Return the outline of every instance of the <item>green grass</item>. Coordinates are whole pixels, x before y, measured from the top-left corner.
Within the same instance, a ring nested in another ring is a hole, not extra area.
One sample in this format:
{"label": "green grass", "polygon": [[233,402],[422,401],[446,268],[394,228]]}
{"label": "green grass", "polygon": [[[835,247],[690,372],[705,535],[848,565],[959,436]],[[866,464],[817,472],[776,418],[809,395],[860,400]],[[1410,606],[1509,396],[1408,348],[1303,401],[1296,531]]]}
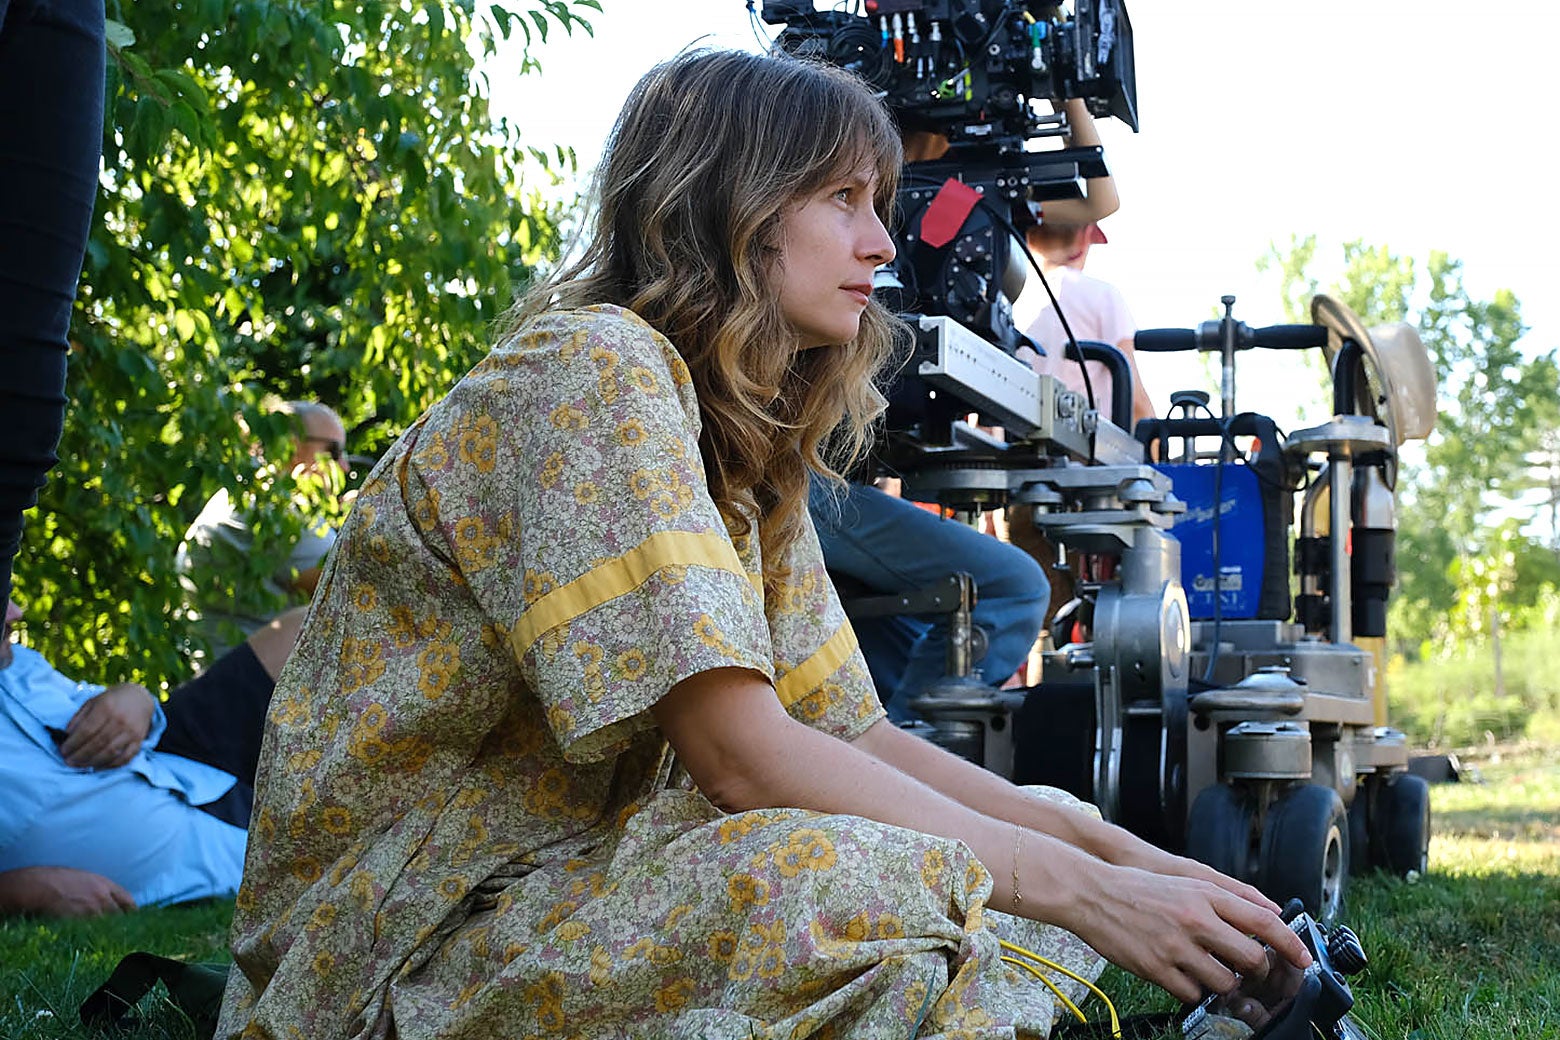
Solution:
{"label": "green grass", "polygon": [[[1368,971],[1353,981],[1357,1018],[1375,1040],[1523,1040],[1560,1036],[1560,748],[1527,746],[1464,751],[1461,761],[1480,770],[1485,781],[1432,787],[1433,829],[1430,873],[1414,882],[1378,877],[1353,880],[1344,919],[1359,934],[1372,962]],[[122,954],[141,949],[191,960],[221,960],[231,903],[214,903],[82,922],[13,921],[0,923],[0,1036],[10,1040],[56,1040],[91,1036],[77,1022],[75,1008],[104,979]],[[1174,1005],[1154,989],[1112,968],[1101,982],[1123,1015],[1172,1010]],[[189,1040],[189,1025],[158,991],[144,1001],[145,1024],[121,1036],[129,1040]],[[1087,1008],[1093,1018],[1102,1012],[1097,1003]]]}
{"label": "green grass", "polygon": [[100,1033],[82,1028],[76,1009],[108,976],[121,957],[138,950],[191,961],[221,961],[227,959],[226,944],[232,905],[230,899],[180,907],[142,910],[130,914],[87,920],[0,920],[0,1036],[8,1040],[54,1040],[104,1035],[136,1040],[191,1040],[194,1034],[186,1017],[169,1003],[160,986],[141,1003],[142,1026],[125,1033]]}

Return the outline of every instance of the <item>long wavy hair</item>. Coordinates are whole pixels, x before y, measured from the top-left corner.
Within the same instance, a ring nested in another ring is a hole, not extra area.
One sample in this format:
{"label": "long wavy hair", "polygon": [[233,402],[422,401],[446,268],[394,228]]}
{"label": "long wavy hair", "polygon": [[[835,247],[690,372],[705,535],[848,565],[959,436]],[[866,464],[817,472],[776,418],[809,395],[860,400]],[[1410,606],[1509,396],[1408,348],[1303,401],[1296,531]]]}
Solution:
{"label": "long wavy hair", "polygon": [[802,350],[779,308],[778,289],[783,213],[832,181],[871,167],[877,175],[873,207],[889,223],[902,159],[899,135],[887,111],[858,78],[836,67],[789,58],[709,50],[686,52],[650,71],[634,88],[616,122],[596,176],[590,238],[579,258],[527,292],[505,316],[508,334],[542,311],[612,302],[636,312],[675,345],[690,370],[702,411],[701,451],[711,496],[739,535],[757,518],[767,583],[783,576],[777,565],[803,526],[809,469],[832,479],[862,456],[885,404],[875,381],[893,356],[904,326],[874,301],[867,304],[857,336],[848,343]]}

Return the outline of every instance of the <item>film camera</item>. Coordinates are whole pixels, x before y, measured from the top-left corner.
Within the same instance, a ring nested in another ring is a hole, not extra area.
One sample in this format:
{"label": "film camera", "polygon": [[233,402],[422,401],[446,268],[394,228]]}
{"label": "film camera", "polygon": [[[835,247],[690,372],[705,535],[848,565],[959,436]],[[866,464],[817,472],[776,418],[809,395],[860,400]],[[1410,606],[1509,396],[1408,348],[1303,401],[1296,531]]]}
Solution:
{"label": "film camera", "polygon": [[1121,0],[1081,0],[1070,17],[1060,14],[1059,4],[1010,0],[867,0],[864,15],[814,10],[811,0],[764,0],[762,16],[767,23],[788,25],[777,42],[785,51],[849,68],[885,94],[885,101],[913,128],[939,130],[957,144],[1029,138],[1042,131],[1027,103],[1033,99],[1086,98],[1097,115],[1113,115],[1137,129],[1131,28]]}
{"label": "film camera", "polygon": [[[786,26],[775,42],[780,51],[848,67],[880,91],[906,133],[922,131],[947,139],[947,153],[934,160],[908,162],[899,195],[895,264],[880,275],[879,297],[900,314],[946,316],[1010,353],[1021,343],[1011,319],[1011,303],[1023,285],[1026,269],[1017,236],[1035,221],[1035,206],[1049,200],[1081,197],[1083,180],[1108,173],[1099,147],[1028,150],[1025,143],[1067,132],[1062,116],[1036,111],[1035,101],[1081,98],[1099,115],[1113,115],[1137,129],[1131,26],[1122,0],[1077,0],[1066,15],[1057,4],[1020,0],[865,0],[862,14],[814,10],[811,0],[764,0],[762,19]],[[962,205],[959,220],[943,234],[922,223],[939,196]]]}

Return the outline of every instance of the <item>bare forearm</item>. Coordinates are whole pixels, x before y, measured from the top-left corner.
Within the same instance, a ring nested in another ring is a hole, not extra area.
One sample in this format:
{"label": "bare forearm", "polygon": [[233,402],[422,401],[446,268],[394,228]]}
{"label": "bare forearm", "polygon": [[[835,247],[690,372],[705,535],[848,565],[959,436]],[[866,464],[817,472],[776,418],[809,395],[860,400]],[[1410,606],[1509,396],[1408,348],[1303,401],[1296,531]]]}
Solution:
{"label": "bare forearm", "polygon": [[[751,774],[767,792],[746,806],[789,805],[859,816],[965,842],[993,877],[991,907],[1064,927],[1082,937],[1110,958],[1188,998],[1202,985],[1228,984],[1229,969],[1205,956],[1210,948],[1236,967],[1260,948],[1244,935],[1266,928],[1265,940],[1288,932],[1260,895],[1197,864],[1168,854],[1088,814],[1030,794],[887,723],[879,723],[874,743],[899,765],[855,745],[844,744],[799,724],[750,761]],[[1140,956],[1141,937],[1167,915],[1176,915],[1181,949],[1164,964]],[[934,782],[929,784],[912,773],[924,768]],[[1189,977],[1168,962],[1194,966]]]}
{"label": "bare forearm", "polygon": [[792,724],[760,753],[748,757],[741,794],[733,790],[715,799],[727,811],[789,805],[834,814],[856,815],[928,834],[964,841],[995,877],[993,904],[1000,909],[1011,909],[1009,876],[1014,847],[1014,826],[939,791],[884,759],[800,724]]}
{"label": "bare forearm", "polygon": [[857,746],[968,808],[988,816],[1009,821],[1077,848],[1089,856],[1113,865],[1210,881],[1254,903],[1278,909],[1254,888],[1228,878],[1195,861],[1165,851],[1104,820],[1055,800],[1039,797],[967,761],[887,723],[879,723],[857,739]]}
{"label": "bare forearm", "polygon": [[[1081,225],[1100,220],[1119,209],[1120,199],[1113,178],[1109,175],[1085,180],[1085,198],[1052,200],[1043,205],[1043,215],[1045,219],[1060,223]],[[1085,147],[1101,146],[1101,140],[1095,123],[1081,98],[1066,101],[1062,109],[1067,115],[1069,131],[1065,140],[1068,146]]]}
{"label": "bare forearm", "polygon": [[1014,911],[1011,878],[1020,841],[1024,843],[1024,914],[1059,923],[1067,907],[1075,902],[1100,863],[1076,847],[987,814],[938,790],[881,757],[791,719],[779,705],[770,686],[745,679],[743,673],[720,669],[685,681],[652,710],[701,792],[727,812],[779,807],[804,808],[830,814],[853,815],[965,843],[995,878],[992,906]]}
{"label": "bare forearm", "polygon": [[1111,859],[1118,850],[1109,833],[1114,830],[1086,813],[1031,794],[1003,778],[950,753],[885,721],[873,727],[855,742],[859,748],[970,809],[998,819],[1007,820],[1051,836],[1101,858]]}
{"label": "bare forearm", "polygon": [[[1234,984],[1229,965],[1242,971],[1261,960],[1261,946],[1246,936],[1288,946],[1286,953],[1304,967],[1304,949],[1271,908],[1224,884],[1206,868],[1181,860],[1207,876],[1160,874],[1132,865],[1116,865],[1086,850],[1121,832],[1086,816],[1039,804],[1003,782],[930,746],[918,752],[912,738],[881,722],[850,744],[809,728],[786,715],[767,680],[746,669],[718,668],[682,680],[650,709],[657,723],[706,797],[728,811],[795,806],[837,815],[853,815],[964,842],[994,878],[991,906],[1067,927],[1117,963],[1168,988],[1183,999],[1194,999],[1201,986],[1220,990]],[[1166,933],[1161,943],[1143,944],[1142,936],[1159,930]]]}

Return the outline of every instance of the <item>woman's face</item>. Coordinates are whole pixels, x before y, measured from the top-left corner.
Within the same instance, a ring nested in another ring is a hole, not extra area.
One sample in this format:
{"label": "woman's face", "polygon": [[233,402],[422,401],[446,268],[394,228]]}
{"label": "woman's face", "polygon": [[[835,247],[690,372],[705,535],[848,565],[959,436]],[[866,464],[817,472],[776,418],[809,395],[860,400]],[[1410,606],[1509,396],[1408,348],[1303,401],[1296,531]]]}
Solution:
{"label": "woman's face", "polygon": [[858,334],[861,316],[869,301],[875,268],[894,259],[895,245],[873,207],[876,176],[871,167],[826,183],[824,187],[784,210],[781,221],[782,246],[777,275],[781,313],[797,335],[800,349],[847,343]]}

